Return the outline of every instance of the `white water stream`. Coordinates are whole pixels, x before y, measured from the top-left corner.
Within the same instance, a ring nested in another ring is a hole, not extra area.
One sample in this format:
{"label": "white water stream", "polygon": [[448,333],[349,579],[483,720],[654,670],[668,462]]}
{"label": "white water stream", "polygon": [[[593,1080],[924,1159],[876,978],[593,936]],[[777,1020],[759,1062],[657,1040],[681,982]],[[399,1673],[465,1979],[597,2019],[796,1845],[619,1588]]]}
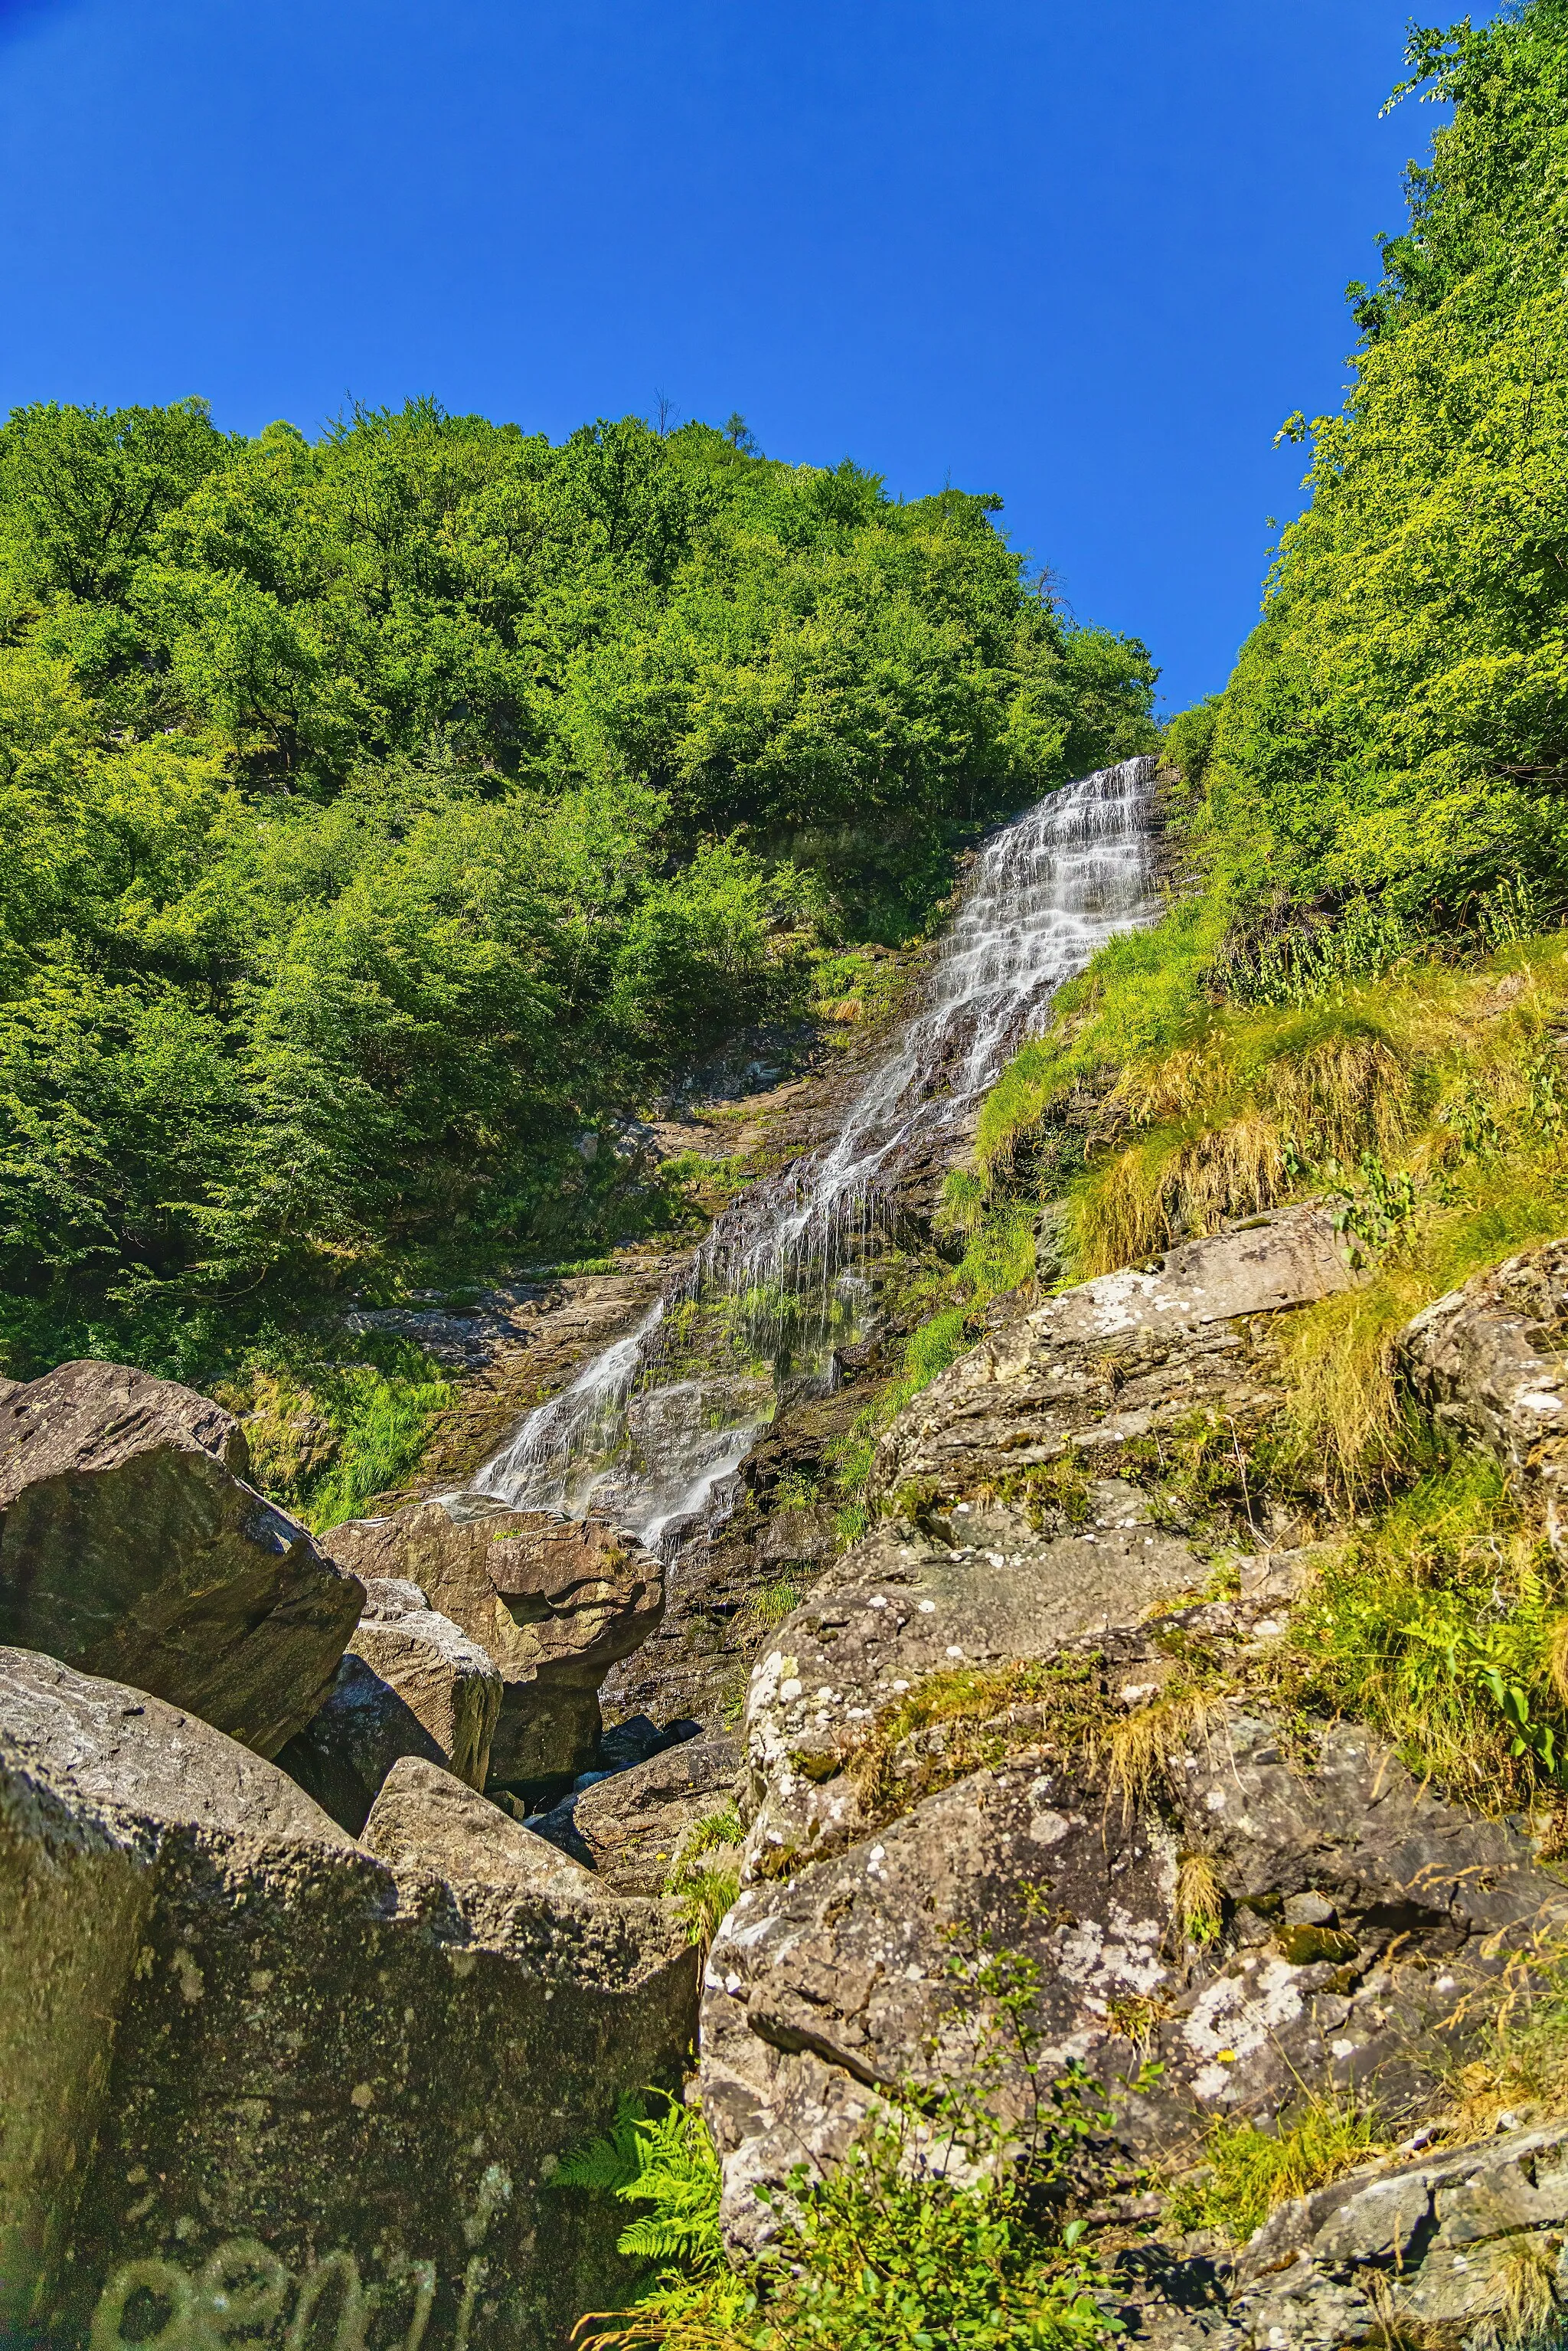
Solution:
{"label": "white water stream", "polygon": [[775,1408],[773,1372],[716,1380],[677,1370],[678,1334],[687,1304],[732,1301],[750,1353],[780,1365],[824,1360],[866,1286],[857,1268],[894,1218],[894,1191],[912,1155],[955,1145],[1013,1051],[1044,1026],[1054,992],[1111,937],[1154,916],[1145,819],[1156,761],[1139,758],[1061,788],[991,837],[976,859],[960,906],[933,960],[925,1002],[854,1099],[835,1141],[745,1194],[720,1217],[677,1292],[656,1302],[639,1327],[595,1357],[565,1392],[535,1410],[475,1479],[469,1498],[519,1509],[602,1510],[653,1547],[678,1548],[748,1453]]}

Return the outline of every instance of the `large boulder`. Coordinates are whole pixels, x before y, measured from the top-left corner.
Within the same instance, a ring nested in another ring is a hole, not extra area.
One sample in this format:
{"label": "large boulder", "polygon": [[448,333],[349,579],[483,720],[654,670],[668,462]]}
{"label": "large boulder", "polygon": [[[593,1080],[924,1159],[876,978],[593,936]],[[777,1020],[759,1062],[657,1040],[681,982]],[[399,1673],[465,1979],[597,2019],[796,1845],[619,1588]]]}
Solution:
{"label": "large boulder", "polygon": [[[499,2351],[546,2351],[620,2287],[614,2209],[541,2187],[561,2152],[609,2121],[620,2092],[677,2081],[695,2025],[695,1956],[660,1905],[545,1891],[517,1874],[449,1883],[432,1855],[385,1861],[352,1844],[286,1776],[191,1717],[28,1652],[5,1650],[0,1663],[0,2336],[40,2335],[55,2351],[146,2338],[149,2309],[171,2311],[192,2343],[233,2328],[235,2286],[261,2295],[253,2315],[297,2339],[353,2341],[374,2311],[378,2341],[481,2339]],[[448,1779],[461,1805],[483,1801]]]}
{"label": "large boulder", "polygon": [[471,1786],[483,1786],[502,1691],[501,1677],[490,1658],[449,1619],[429,1608],[418,1588],[400,1580],[372,1578],[366,1581],[367,1608],[324,1703],[309,1723],[280,1750],[276,1761],[350,1834],[358,1836],[386,1775],[402,1756],[444,1767]]}
{"label": "large boulder", "polygon": [[502,1698],[501,1674],[485,1648],[429,1604],[420,1588],[402,1579],[368,1579],[366,1605],[350,1649],[403,1699],[440,1750],[448,1771],[473,1788],[483,1788],[487,1776],[491,1744]]}
{"label": "large boulder", "polygon": [[489,1783],[533,1792],[557,1786],[591,1766],[600,1729],[599,1690],[611,1667],[640,1645],[661,1619],[664,1598],[663,1569],[651,1552],[602,1520],[570,1520],[552,1513],[495,1511],[461,1519],[434,1500],[382,1520],[347,1522],[324,1538],[335,1560],[360,1575],[405,1578],[493,1657],[504,1681],[500,1709],[491,1745]]}
{"label": "large boulder", "polygon": [[1276,1400],[1267,1375],[1253,1360],[1245,1328],[1249,1318],[1300,1306],[1350,1286],[1356,1278],[1328,1213],[1306,1205],[1284,1209],[1206,1238],[1181,1243],[1152,1266],[1103,1275],[1019,1314],[1016,1297],[999,1301],[990,1332],[904,1408],[879,1442],[872,1469],[872,1497],[972,1494],[1078,1451],[1094,1459],[1102,1475],[1114,1474],[1117,1451],[1209,1406],[1234,1417],[1252,1414]]}
{"label": "large boulder", "polygon": [[684,1843],[698,1822],[725,1809],[732,1794],[740,1754],[736,1740],[716,1733],[669,1747],[630,1769],[612,1773],[537,1818],[529,1825],[618,1893],[656,1896],[664,1891]]}
{"label": "large boulder", "polygon": [[[1503,1971],[1568,1926],[1568,1894],[1513,1828],[1469,1817],[1416,1782],[1386,1748],[1348,1723],[1326,1728],[1305,1753],[1299,1733],[1230,1705],[1151,1716],[1152,1739],[1119,1750],[1157,1760],[1145,1782],[1116,1772],[1071,1713],[1095,1688],[1067,1679],[1029,1738],[1001,1719],[986,1727],[998,1761],[930,1794],[843,1852],[744,1890],[711,1947],[703,2013],[701,2099],[724,2156],[726,2228],[751,2244],[771,2225],[755,2189],[780,2190],[797,2164],[840,2158],[879,2095],[978,2080],[1015,2119],[1026,2116],[1039,2082],[1081,2062],[1112,2095],[1121,2157],[1131,2167],[1169,2163],[1219,2115],[1267,2120],[1301,2097],[1372,2082],[1387,2117],[1418,2115],[1496,2005]],[[1159,1707],[1160,1650],[1151,1640],[1140,1663],[1129,1635],[1109,1702]],[[1219,1629],[1198,1610],[1178,1630],[1199,1641]]]}
{"label": "large boulder", "polygon": [[0,1641],[38,1650],[187,1708],[264,1756],[273,1756],[321,1705],[364,1602],[359,1579],[325,1557],[306,1530],[245,1483],[248,1464],[243,1431],[225,1410],[184,1387],[123,1366],[89,1361],[67,1364],[33,1383],[14,1387],[0,1405]]}
{"label": "large boulder", "polygon": [[358,1837],[388,1772],[403,1757],[417,1757],[434,1766],[445,1763],[444,1752],[401,1695],[351,1651],[343,1657],[326,1701],[306,1727],[277,1751],[277,1762],[349,1835]]}
{"label": "large boulder", "polygon": [[1418,1401],[1450,1436],[1479,1445],[1505,1465],[1522,1499],[1540,1497],[1553,1548],[1568,1548],[1568,1384],[1564,1378],[1564,1351],[1568,1346],[1568,1238],[1520,1254],[1479,1274],[1423,1311],[1402,1334],[1397,1350],[1401,1371]]}

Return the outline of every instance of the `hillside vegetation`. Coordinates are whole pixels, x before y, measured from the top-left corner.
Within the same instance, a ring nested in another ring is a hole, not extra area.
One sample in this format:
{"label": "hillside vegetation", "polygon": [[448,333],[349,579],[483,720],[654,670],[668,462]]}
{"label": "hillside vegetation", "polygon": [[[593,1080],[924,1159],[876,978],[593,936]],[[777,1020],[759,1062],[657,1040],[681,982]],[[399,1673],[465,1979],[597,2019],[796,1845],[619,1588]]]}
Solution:
{"label": "hillside vegetation", "polygon": [[1178,1238],[1310,1194],[1327,1196],[1370,1280],[1301,1317],[1283,1365],[1285,1411],[1258,1439],[1249,1494],[1273,1493],[1330,1531],[1359,1520],[1312,1625],[1310,1694],[1390,1727],[1421,1766],[1502,1805],[1561,1782],[1568,1718],[1568,1593],[1540,1528],[1523,1524],[1499,1484],[1454,1472],[1402,1404],[1392,1372],[1395,1334],[1421,1306],[1517,1249],[1568,1228],[1568,5],[1531,0],[1484,26],[1413,32],[1404,88],[1453,102],[1427,163],[1409,169],[1407,232],[1385,243],[1380,286],[1349,289],[1362,340],[1343,413],[1284,428],[1313,444],[1305,513],[1282,534],[1262,611],[1227,690],[1169,726],[1166,813],[1192,881],[1153,931],[1116,940],[1062,996],[1051,1033],[1019,1055],[984,1108],[975,1169],[952,1186],[954,1209],[1007,1229],[1040,1207],[1064,1281],[1150,1257]]}
{"label": "hillside vegetation", "polygon": [[[288,1350],[351,1294],[384,1299],[436,1274],[577,1253],[657,1210],[629,1195],[616,1125],[724,1038],[801,1008],[814,958],[836,945],[918,934],[950,885],[956,845],[1067,775],[1152,742],[1150,662],[1139,644],[1065,624],[992,522],[998,500],[954,491],[901,503],[856,466],[790,466],[757,455],[740,422],[660,435],[634,419],[585,427],[560,444],[423,402],[347,417],[313,443],[287,424],[228,435],[194,400],[162,410],[21,409],[0,432],[0,1369],[24,1376],[72,1353],[110,1354],[201,1382]],[[406,1452],[396,1405],[374,1384],[355,1407]],[[409,1395],[428,1377],[417,1362],[392,1367]]]}

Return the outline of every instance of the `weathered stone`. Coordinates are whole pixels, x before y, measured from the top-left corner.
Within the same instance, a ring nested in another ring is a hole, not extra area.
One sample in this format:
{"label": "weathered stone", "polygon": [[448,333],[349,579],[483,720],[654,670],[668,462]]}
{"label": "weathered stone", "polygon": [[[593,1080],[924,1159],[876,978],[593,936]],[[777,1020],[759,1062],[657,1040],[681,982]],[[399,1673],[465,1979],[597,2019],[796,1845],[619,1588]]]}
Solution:
{"label": "weathered stone", "polygon": [[1113,1475],[1116,1448],[1150,1436],[1207,1405],[1233,1415],[1255,1410],[1273,1397],[1250,1359],[1241,1325],[1246,1319],[1309,1302],[1349,1285],[1354,1279],[1327,1213],[1309,1206],[1286,1209],[1204,1239],[1181,1243],[1148,1270],[1127,1270],[1100,1277],[1019,1315],[1015,1300],[998,1304],[996,1327],[899,1416],[879,1443],[871,1475],[873,1498],[910,1488],[948,1497],[968,1494],[1078,1448]]}
{"label": "weathered stone", "polygon": [[[556,2157],[609,2121],[619,2092],[678,2078],[695,2022],[695,1956],[660,1905],[540,1893],[513,1879],[451,1884],[424,1865],[387,1864],[356,1847],[283,1775],[210,1730],[132,1691],[90,1681],[47,1659],[0,1654],[0,2027],[5,2263],[0,2326],[43,2329],[51,2351],[81,2351],[97,2311],[97,2342],[135,2339],[131,2297],[147,2283],[217,2339],[220,2290],[246,2267],[275,2289],[274,2328],[312,2341],[311,2309],[347,2343],[361,2290],[385,2341],[481,2339],[499,2351],[546,2351],[620,2287],[614,2209],[540,2187]],[[482,1801],[448,1781],[456,1805]]]}
{"label": "weathered stone", "polygon": [[1568,1384],[1564,1378],[1564,1350],[1568,1348],[1568,1238],[1522,1253],[1481,1274],[1424,1311],[1400,1336],[1399,1364],[1417,1400],[1454,1436],[1479,1444],[1507,1466],[1517,1487],[1542,1496],[1553,1548],[1568,1548]]}
{"label": "weathered stone", "polygon": [[363,1603],[361,1583],[321,1554],[307,1531],[246,1485],[246,1440],[232,1416],[188,1389],[119,1365],[80,1361],[13,1390],[0,1405],[0,1640],[41,1651],[186,1708],[267,1757],[274,1754],[321,1705]]}
{"label": "weathered stone", "polygon": [[153,1902],[154,1823],[204,1833],[245,1823],[268,1840],[340,1835],[288,1779],[209,1726],[141,1692],[78,1674],[53,1658],[24,1650],[2,1649],[0,1664],[0,2340],[40,2324],[60,2269],[108,2102],[118,2017],[130,1994]]}
{"label": "weathered stone", "polygon": [[[1391,2328],[1405,2327],[1429,2342],[1546,2340],[1557,2336],[1568,2299],[1568,2125],[1558,2123],[1351,2176],[1275,2210],[1239,2257],[1231,2317],[1249,2337],[1291,2351],[1333,2351],[1340,2345],[1388,2340]],[[1521,2309],[1521,2281],[1536,2288],[1534,2313]]]}
{"label": "weathered stone", "polygon": [[[1435,2075],[1484,2023],[1497,1975],[1538,1936],[1568,1923],[1568,1895],[1511,1828],[1467,1817],[1416,1783],[1387,1750],[1350,1724],[1326,1729],[1312,1764],[1293,1765],[1281,1735],[1266,1720],[1232,1712],[1189,1732],[1164,1769],[1160,1802],[1124,1803],[1072,1744],[1041,1741],[929,1797],[893,1823],[782,1883],[747,1887],[712,1945],[704,2005],[701,2097],[725,2158],[727,2228],[752,2242],[768,2220],[752,2189],[782,2185],[796,2163],[841,2155],[878,2092],[972,2079],[997,2013],[984,1977],[998,1953],[1039,1967],[1036,2058],[1049,2071],[1078,2059],[1113,2092],[1125,2158],[1166,2161],[1218,2115],[1271,2116],[1303,2094],[1374,2080],[1385,2115],[1415,2114],[1436,2097]],[[1182,1855],[1203,1855],[1221,1886],[1224,1932],[1198,1949],[1186,1942],[1176,1893]],[[1292,1929],[1279,1916],[1287,1898],[1310,1890],[1330,1905],[1342,1928],[1333,1957],[1292,1957]],[[998,2037],[1000,2103],[1022,2113],[1030,2084]],[[1129,2088],[1146,2057],[1162,2064],[1158,2078]]]}
{"label": "weathered stone", "polygon": [[407,1578],[494,1659],[504,1684],[487,1775],[492,1784],[529,1788],[574,1776],[591,1764],[600,1725],[598,1692],[610,1667],[643,1640],[664,1612],[664,1572],[650,1552],[601,1520],[571,1520],[549,1513],[497,1511],[460,1520],[438,1502],[428,1502],[383,1520],[348,1522],[323,1538],[336,1560],[363,1575]]}
{"label": "weathered stone", "polygon": [[621,1894],[660,1895],[688,1832],[697,1821],[722,1809],[733,1790],[740,1752],[734,1740],[715,1735],[675,1745],[569,1798],[532,1824],[538,1832]]}
{"label": "weathered stone", "polygon": [[361,1840],[363,1847],[398,1868],[433,1872],[453,1885],[517,1889],[580,1901],[606,1898],[606,1888],[591,1871],[571,1859],[551,1841],[519,1823],[481,1794],[436,1765],[408,1756],[393,1765],[372,1806]]}
{"label": "weathered stone", "polygon": [[1042,1657],[1074,1637],[1127,1623],[1202,1583],[1206,1572],[1186,1543],[1158,1527],[1139,1491],[1113,1479],[1090,1487],[1082,1525],[1048,1511],[1038,1528],[1019,1510],[958,1506],[945,1522],[953,1539],[944,1541],[901,1520],[885,1521],[838,1560],[771,1637],[752,1675],[747,1717],[748,1858],[755,1867],[768,1855],[810,1858],[852,1844],[865,1826],[864,1792],[850,1767],[876,1718],[936,1673]]}

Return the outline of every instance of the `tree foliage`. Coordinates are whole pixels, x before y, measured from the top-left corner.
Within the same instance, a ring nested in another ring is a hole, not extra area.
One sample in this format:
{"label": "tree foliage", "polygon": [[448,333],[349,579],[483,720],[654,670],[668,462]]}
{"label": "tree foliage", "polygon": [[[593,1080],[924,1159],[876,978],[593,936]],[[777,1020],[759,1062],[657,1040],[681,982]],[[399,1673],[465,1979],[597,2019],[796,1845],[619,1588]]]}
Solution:
{"label": "tree foliage", "polygon": [[530,1245],[592,1219],[614,1155],[580,1150],[720,1039],[789,1007],[808,937],[895,936],[923,925],[948,884],[956,842],[1068,775],[1146,741],[1152,673],[1141,645],[1065,625],[991,523],[996,500],[953,492],[902,504],[857,466],[795,467],[761,458],[742,420],[661,436],[634,419],[588,426],[558,444],[419,400],[398,413],[354,411],[313,443],[283,423],[250,438],[218,432],[202,402],[109,412],[38,404],[0,428],[0,1276],[10,1369],[89,1346],[192,1368],[191,1330],[232,1322],[240,1299],[321,1295],[430,1247]]}
{"label": "tree foliage", "polygon": [[[1484,26],[1413,31],[1406,85],[1454,102],[1453,122],[1437,131],[1430,164],[1410,167],[1408,230],[1385,245],[1382,285],[1350,289],[1365,336],[1343,413],[1315,420],[1308,510],[1283,533],[1260,624],[1242,652],[1207,758],[1207,789],[1222,864],[1248,893],[1276,884],[1301,897],[1374,888],[1404,911],[1447,923],[1501,875],[1524,871],[1554,893],[1568,884],[1563,794],[1568,783],[1568,301],[1563,284],[1568,223],[1568,8],[1563,0],[1530,0]],[[1307,437],[1299,417],[1284,432]]]}

